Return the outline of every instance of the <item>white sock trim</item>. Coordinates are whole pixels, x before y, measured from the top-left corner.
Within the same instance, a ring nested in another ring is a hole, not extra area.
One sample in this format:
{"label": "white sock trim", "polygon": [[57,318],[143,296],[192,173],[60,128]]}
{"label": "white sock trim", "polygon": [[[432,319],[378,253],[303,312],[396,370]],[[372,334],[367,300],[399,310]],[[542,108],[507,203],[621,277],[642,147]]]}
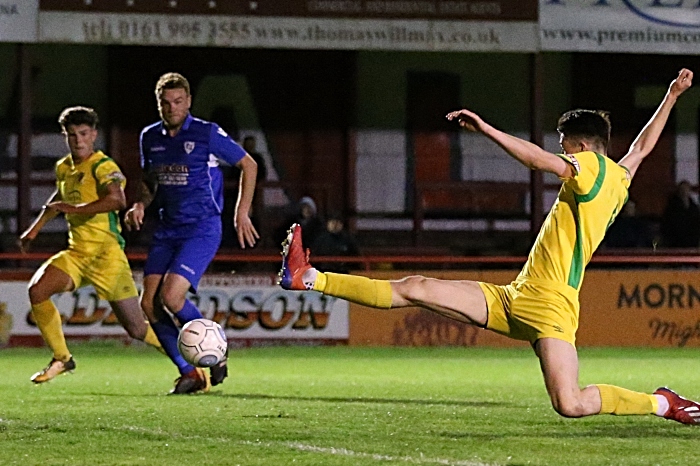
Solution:
{"label": "white sock trim", "polygon": [[654,413],[658,416],[663,417],[668,411],[670,407],[669,403],[666,397],[662,395],[656,394],[652,395],[655,396],[658,402],[658,409],[656,413]]}
{"label": "white sock trim", "polygon": [[302,277],[302,281],[307,289],[312,290],[315,284],[318,272],[314,267],[308,269],[303,273]]}

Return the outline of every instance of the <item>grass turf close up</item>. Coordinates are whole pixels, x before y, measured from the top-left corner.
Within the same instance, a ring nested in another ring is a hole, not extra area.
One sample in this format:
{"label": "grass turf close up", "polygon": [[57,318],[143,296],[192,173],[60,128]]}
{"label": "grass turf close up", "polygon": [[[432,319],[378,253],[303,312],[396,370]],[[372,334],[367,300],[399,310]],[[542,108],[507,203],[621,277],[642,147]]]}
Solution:
{"label": "grass turf close up", "polygon": [[[71,344],[78,370],[41,386],[33,386],[28,377],[47,364],[51,354],[45,349],[8,349],[0,351],[0,465],[167,465],[180,464],[235,465],[369,465],[373,464],[466,465],[608,465],[697,464],[700,429],[649,416],[598,416],[582,419],[563,419],[552,410],[543,385],[538,363],[531,351],[472,348],[403,348],[275,347],[231,351],[230,378],[204,395],[166,396],[177,373],[164,356],[147,348],[106,343]],[[700,399],[700,349],[581,349],[581,384],[610,383],[649,393],[664,384],[691,398]]]}

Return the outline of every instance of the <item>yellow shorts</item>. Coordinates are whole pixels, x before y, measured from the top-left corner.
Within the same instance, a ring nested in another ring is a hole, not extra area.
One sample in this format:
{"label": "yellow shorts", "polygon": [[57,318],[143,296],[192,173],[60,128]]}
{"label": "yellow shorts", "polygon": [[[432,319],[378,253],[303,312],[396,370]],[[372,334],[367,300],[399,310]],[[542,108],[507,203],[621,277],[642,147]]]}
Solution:
{"label": "yellow shorts", "polygon": [[508,285],[502,286],[481,282],[479,284],[486,298],[488,317],[486,328],[514,339],[528,341],[533,344],[540,338],[554,338],[566,341],[575,346],[575,334],[578,328],[579,312],[578,291],[568,286],[553,282],[528,278],[524,280],[515,281]]}
{"label": "yellow shorts", "polygon": [[116,244],[101,251],[93,257],[70,248],[54,255],[43,264],[41,268],[51,265],[58,268],[70,276],[76,289],[91,284],[95,289],[99,297],[110,302],[139,296],[137,291],[125,252]]}

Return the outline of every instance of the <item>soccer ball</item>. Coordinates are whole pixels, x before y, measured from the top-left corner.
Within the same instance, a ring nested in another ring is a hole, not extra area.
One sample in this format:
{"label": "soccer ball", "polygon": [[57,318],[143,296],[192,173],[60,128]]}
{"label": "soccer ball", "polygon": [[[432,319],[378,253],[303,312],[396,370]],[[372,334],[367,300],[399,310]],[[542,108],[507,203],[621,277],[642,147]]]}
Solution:
{"label": "soccer ball", "polygon": [[178,348],[180,353],[187,362],[198,367],[210,367],[215,365],[225,359],[227,348],[227,340],[224,332],[220,325],[213,321],[201,318],[193,320],[185,324],[180,331],[178,338]]}

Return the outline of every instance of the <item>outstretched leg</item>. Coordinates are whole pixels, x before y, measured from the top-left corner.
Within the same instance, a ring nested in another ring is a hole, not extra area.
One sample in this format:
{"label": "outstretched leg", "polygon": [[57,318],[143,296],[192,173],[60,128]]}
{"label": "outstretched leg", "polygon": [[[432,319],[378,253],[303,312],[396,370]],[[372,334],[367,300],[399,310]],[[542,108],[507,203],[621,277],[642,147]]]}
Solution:
{"label": "outstretched leg", "polygon": [[384,309],[417,306],[462,322],[485,326],[487,322],[487,307],[484,293],[477,282],[467,281],[442,280],[420,276],[410,276],[398,281],[377,280],[359,276],[319,272],[308,263],[308,251],[304,251],[301,242],[301,227],[296,224],[291,228],[283,249],[283,264],[280,273],[280,284],[283,288],[300,290],[311,289],[369,307]]}

